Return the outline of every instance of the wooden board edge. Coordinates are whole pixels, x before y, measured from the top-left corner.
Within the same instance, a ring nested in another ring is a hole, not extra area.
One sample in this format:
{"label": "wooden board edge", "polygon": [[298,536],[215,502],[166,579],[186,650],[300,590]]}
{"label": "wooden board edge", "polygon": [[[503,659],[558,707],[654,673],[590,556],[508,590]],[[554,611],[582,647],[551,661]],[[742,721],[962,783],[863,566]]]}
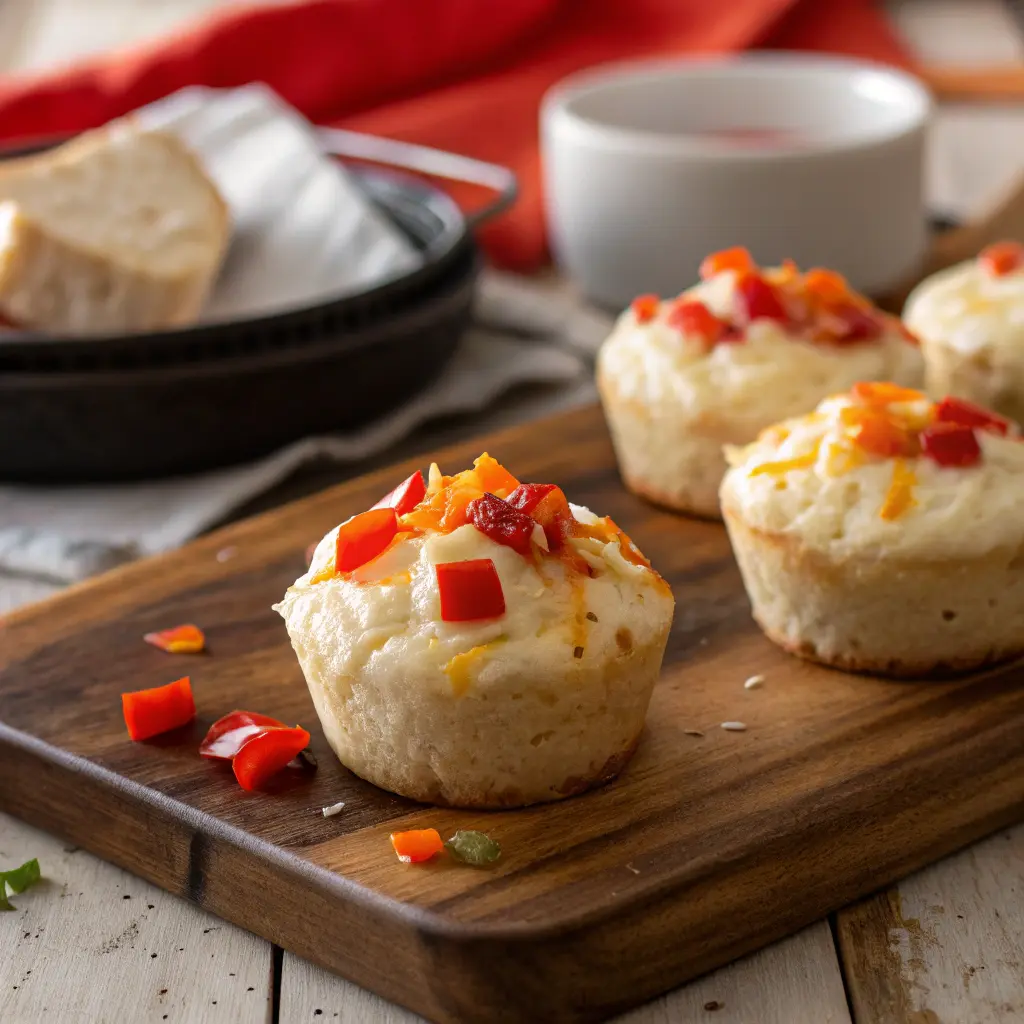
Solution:
{"label": "wooden board edge", "polygon": [[[779,838],[782,846],[739,864],[724,864],[687,888],[664,887],[630,908],[572,929],[440,927],[420,910],[399,904],[396,914],[385,898],[365,893],[358,899],[352,885],[294,856],[256,840],[189,807],[0,724],[0,810],[57,833],[157,885],[441,1024],[470,1021],[553,1019],[586,1022],[606,1019],[794,932],[864,895],[1021,817],[1020,800],[1000,801],[921,853],[893,856],[880,870],[838,887],[829,865],[832,839],[802,832]],[[805,903],[779,916],[758,910],[765,890],[783,883],[773,866],[781,856],[805,887]],[[73,817],[61,812],[50,795],[73,778],[81,797]],[[138,836],[162,833],[174,838],[147,846],[145,859],[138,856]],[[738,925],[710,933],[707,921],[724,918]],[[281,906],[301,909],[282,913],[266,905],[268,894]],[[889,822],[887,829],[910,828],[913,820]],[[1024,767],[1024,751],[1011,770],[1017,776]]]}

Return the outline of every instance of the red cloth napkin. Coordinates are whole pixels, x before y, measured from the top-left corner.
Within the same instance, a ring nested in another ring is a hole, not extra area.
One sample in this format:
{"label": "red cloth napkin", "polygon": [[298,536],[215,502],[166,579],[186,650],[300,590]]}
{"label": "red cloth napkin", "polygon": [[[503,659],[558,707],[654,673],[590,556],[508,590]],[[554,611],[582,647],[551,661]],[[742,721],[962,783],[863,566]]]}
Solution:
{"label": "red cloth napkin", "polygon": [[642,56],[733,51],[756,46],[833,51],[905,65],[906,56],[881,14],[864,0],[492,0],[306,0],[302,2],[227,10],[180,35],[143,48],[110,55],[41,78],[0,80],[0,139],[35,136],[93,128],[189,84],[231,87],[263,80],[311,119],[448,149],[513,167],[521,178],[521,197],[514,210],[484,230],[484,243],[495,263],[520,270],[534,269],[547,258],[540,191],[537,115],[542,93],[562,77],[590,64]]}

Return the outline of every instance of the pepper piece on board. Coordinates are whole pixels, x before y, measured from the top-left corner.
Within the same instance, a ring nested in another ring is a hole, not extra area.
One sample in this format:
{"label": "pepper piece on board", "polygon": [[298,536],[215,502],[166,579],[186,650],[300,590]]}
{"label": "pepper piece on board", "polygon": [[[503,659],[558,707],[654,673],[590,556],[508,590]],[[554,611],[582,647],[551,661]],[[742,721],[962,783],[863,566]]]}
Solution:
{"label": "pepper piece on board", "polygon": [[183,726],[195,717],[196,710],[189,677],[184,677],[163,686],[122,694],[122,705],[124,717],[130,738],[135,741],[142,741]]}

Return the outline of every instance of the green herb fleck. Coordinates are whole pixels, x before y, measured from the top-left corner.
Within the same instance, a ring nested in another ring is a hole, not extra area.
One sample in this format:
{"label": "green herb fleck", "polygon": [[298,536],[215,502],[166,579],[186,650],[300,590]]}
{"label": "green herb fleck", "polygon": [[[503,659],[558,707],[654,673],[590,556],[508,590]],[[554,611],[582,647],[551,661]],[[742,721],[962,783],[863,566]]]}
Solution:
{"label": "green herb fleck", "polygon": [[31,885],[39,881],[41,876],[38,860],[32,859],[15,869],[5,872],[0,872],[0,911],[11,911],[15,909],[8,899],[6,890],[9,888],[15,894],[21,893]]}
{"label": "green herb fleck", "polygon": [[460,830],[444,843],[449,853],[458,860],[474,866],[489,866],[498,860],[501,854],[501,845],[482,832],[467,830]]}

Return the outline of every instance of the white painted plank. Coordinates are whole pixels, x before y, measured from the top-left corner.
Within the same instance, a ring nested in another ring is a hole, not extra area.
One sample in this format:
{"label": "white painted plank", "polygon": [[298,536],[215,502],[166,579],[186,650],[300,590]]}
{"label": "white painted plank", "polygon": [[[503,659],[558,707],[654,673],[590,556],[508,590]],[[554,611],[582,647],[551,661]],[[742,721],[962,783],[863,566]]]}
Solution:
{"label": "white painted plank", "polygon": [[934,1024],[963,1021],[972,1024],[1024,1024],[1024,825],[997,835],[907,879],[890,891],[839,914],[842,949],[857,1019],[894,1021],[898,1024]]}
{"label": "white painted plank", "polygon": [[37,1024],[42,1020],[119,1024],[270,1024],[272,1004],[271,945],[55,838],[0,813],[0,870],[14,867],[35,856],[39,860],[45,881],[12,898],[16,912],[0,913],[0,1018],[3,1024]]}
{"label": "white painted plank", "polygon": [[0,615],[23,605],[42,600],[56,592],[60,588],[55,585],[38,581],[0,575]]}
{"label": "white painted plank", "polygon": [[[850,1024],[850,1018],[829,925],[821,922],[788,939],[726,967],[617,1019],[619,1024],[677,1024],[704,1020],[717,1024]],[[279,1024],[304,1024],[313,1020],[329,1024],[416,1024],[421,1018],[288,953],[284,955]]]}

